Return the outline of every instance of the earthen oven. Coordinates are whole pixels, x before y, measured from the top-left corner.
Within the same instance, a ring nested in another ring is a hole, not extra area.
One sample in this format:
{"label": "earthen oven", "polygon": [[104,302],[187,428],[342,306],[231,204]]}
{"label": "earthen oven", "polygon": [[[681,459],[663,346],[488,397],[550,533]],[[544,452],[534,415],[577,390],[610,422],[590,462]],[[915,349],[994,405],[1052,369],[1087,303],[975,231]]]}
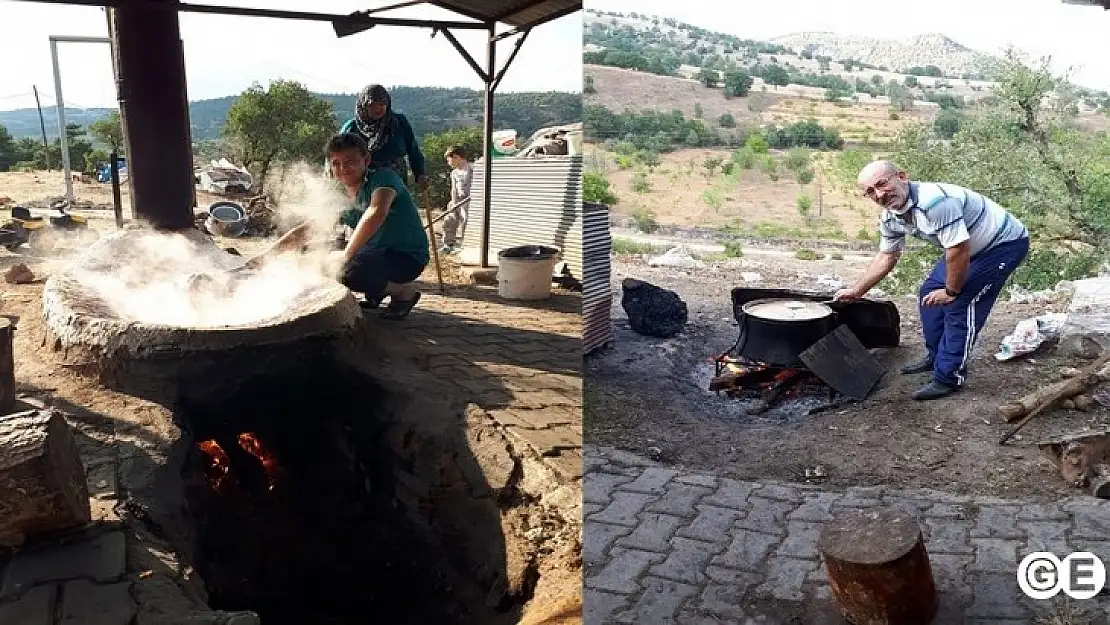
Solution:
{"label": "earthen oven", "polygon": [[[526,565],[514,569],[506,550],[500,510],[516,493],[510,476],[520,473],[510,458],[501,483],[494,487],[471,448],[475,427],[459,410],[418,392],[408,373],[368,340],[358,305],[347,290],[323,278],[302,284],[279,313],[229,324],[205,323],[191,326],[157,322],[158,317],[181,318],[181,310],[144,310],[119,298],[147,283],[185,284],[172,277],[195,271],[222,272],[242,263],[198,233],[160,234],[136,229],[106,236],[47,282],[43,295],[48,342],[69,364],[109,387],[154,401],[173,411],[172,435],[152,459],[147,487],[127,493],[128,504],[199,573],[211,609],[255,611],[265,623],[509,623],[535,583],[535,572]],[[180,292],[166,292],[151,302],[185,307]],[[187,262],[164,250],[187,249]],[[222,315],[236,317],[229,305]]]}

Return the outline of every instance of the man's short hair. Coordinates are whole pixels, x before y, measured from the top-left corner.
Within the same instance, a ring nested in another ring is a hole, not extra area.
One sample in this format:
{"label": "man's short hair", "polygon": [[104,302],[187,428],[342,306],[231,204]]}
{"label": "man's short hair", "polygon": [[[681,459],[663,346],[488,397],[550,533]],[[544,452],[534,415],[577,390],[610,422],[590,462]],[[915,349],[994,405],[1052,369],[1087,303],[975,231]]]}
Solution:
{"label": "man's short hair", "polygon": [[357,134],[353,133],[339,133],[332,136],[328,141],[326,147],[326,154],[330,155],[337,152],[352,149],[357,149],[359,153],[365,155],[369,153],[369,149],[365,140]]}
{"label": "man's short hair", "polygon": [[464,159],[468,159],[466,151],[464,147],[459,145],[451,145],[445,153],[445,157],[456,156]]}

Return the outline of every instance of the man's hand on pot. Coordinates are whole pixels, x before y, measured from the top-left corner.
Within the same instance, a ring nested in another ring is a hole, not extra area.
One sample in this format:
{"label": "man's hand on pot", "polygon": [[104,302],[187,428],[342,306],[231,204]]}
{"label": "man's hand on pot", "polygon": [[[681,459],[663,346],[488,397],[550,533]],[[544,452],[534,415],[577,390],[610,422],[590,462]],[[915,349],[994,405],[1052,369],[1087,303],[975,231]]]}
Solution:
{"label": "man's hand on pot", "polygon": [[833,301],[840,302],[850,302],[858,300],[863,296],[852,288],[838,290],[833,297]]}
{"label": "man's hand on pot", "polygon": [[950,296],[949,296],[945,289],[941,288],[930,292],[923,298],[921,302],[923,306],[942,306],[952,302],[956,299]]}

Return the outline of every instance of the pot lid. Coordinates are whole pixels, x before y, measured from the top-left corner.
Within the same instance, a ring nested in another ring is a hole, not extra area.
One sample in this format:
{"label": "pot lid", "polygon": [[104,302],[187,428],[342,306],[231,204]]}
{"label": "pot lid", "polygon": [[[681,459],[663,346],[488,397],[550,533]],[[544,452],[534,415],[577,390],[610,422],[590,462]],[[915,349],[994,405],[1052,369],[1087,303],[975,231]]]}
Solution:
{"label": "pot lid", "polygon": [[749,303],[743,307],[745,313],[758,318],[779,321],[803,321],[820,319],[828,316],[833,313],[832,309],[823,303],[795,300],[763,300]]}

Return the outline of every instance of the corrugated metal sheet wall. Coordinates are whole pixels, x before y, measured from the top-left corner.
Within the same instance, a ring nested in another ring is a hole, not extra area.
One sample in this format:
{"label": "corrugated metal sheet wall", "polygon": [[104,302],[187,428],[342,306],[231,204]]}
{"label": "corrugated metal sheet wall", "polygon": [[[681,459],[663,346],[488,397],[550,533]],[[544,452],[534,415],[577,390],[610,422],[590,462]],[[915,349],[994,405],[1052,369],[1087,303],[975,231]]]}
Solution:
{"label": "corrugated metal sheet wall", "polygon": [[611,284],[611,240],[609,216],[609,208],[605,205],[588,203],[583,206],[583,246],[584,250],[583,309],[583,352],[587,354],[610,343],[613,339],[611,316],[612,297]]}
{"label": "corrugated metal sheet wall", "polygon": [[[494,159],[492,167],[490,249],[490,262],[495,265],[497,251],[511,247],[536,244],[553,246],[563,250],[562,257],[575,279],[583,282],[582,217],[582,180],[583,160],[581,155],[531,158],[508,158]],[[483,165],[476,162],[471,189],[470,211],[462,244],[475,259],[479,259],[483,218]]]}

